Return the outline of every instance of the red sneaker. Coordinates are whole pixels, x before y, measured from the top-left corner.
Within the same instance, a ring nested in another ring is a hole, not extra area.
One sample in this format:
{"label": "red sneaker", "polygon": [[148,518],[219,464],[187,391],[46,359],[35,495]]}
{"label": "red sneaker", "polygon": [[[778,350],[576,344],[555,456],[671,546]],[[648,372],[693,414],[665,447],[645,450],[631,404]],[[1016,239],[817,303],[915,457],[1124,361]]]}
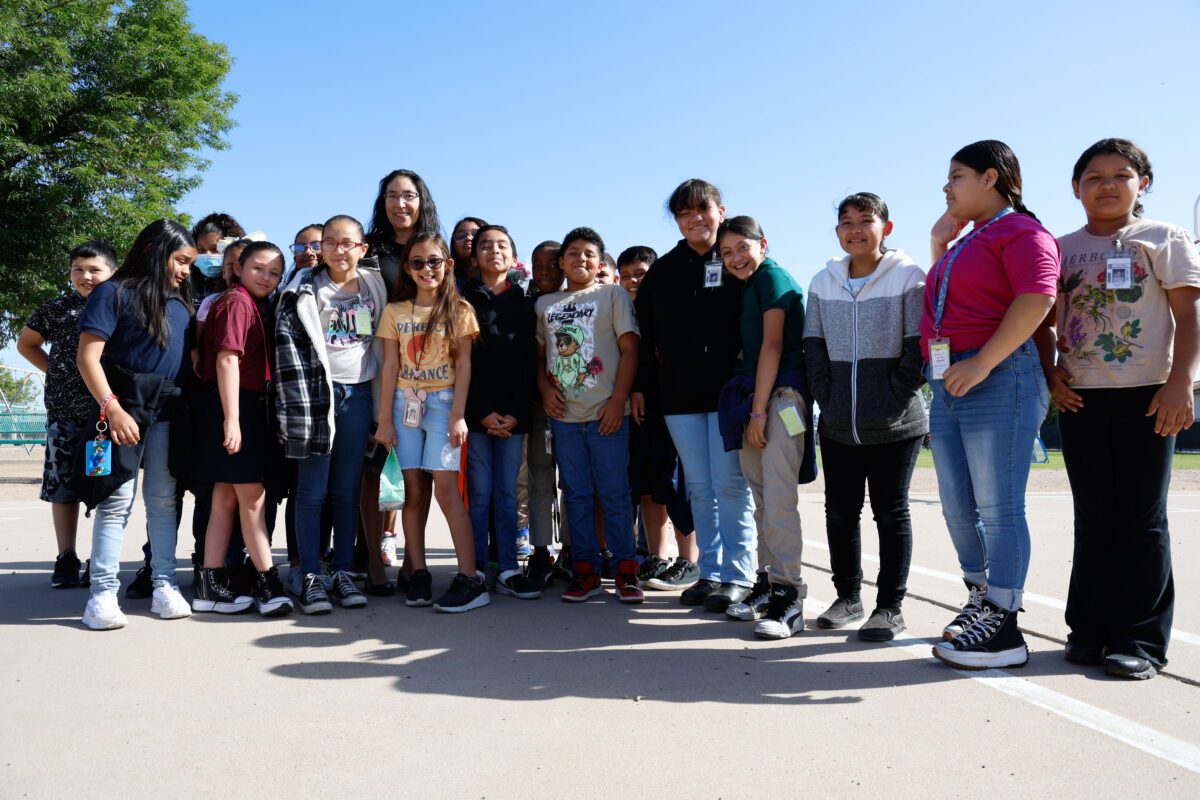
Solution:
{"label": "red sneaker", "polygon": [[574,578],[568,587],[561,596],[562,600],[569,602],[582,602],[602,593],[600,576],[596,574],[594,565],[587,562],[576,562],[573,566]]}
{"label": "red sneaker", "polygon": [[632,560],[621,560],[618,565],[617,575],[615,581],[619,602],[630,604],[637,604],[644,602],[644,594],[639,585],[637,573],[639,568],[638,562]]}

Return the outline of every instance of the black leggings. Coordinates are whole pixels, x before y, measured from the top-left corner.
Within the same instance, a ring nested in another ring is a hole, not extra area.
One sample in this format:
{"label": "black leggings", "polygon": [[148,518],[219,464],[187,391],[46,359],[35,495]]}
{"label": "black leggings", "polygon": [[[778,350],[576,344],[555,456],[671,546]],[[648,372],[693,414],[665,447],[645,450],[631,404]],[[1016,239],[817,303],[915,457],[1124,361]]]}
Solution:
{"label": "black leggings", "polygon": [[899,608],[905,596],[912,549],[912,528],[908,498],[909,488],[923,436],[877,445],[846,445],[824,437],[820,442],[825,481],[825,505],[827,533],[834,584],[839,597],[859,599],[862,584],[860,519],[864,501],[864,487],[869,485],[871,507],[879,535],[880,566],[877,581],[877,608]]}
{"label": "black leggings", "polygon": [[1174,593],[1167,512],[1167,501],[1175,437],[1163,437],[1154,432],[1155,419],[1144,415],[1159,386],[1077,390],[1085,405],[1078,411],[1059,414],[1063,453],[1074,501],[1074,555],[1065,617],[1071,642],[1088,647],[1107,647],[1110,653],[1138,656],[1164,666],[1173,616]]}

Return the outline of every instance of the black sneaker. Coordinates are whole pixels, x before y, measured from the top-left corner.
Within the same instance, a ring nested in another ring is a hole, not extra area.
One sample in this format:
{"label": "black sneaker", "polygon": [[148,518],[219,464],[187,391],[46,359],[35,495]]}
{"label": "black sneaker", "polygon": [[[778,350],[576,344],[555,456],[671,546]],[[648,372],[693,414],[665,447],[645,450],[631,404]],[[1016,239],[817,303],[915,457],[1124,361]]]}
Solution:
{"label": "black sneaker", "polygon": [[806,595],[807,586],[796,587],[782,584],[773,584],[771,591],[771,596],[765,616],[755,625],[754,632],[757,637],[769,639],[785,639],[804,631],[803,602]]}
{"label": "black sneaker", "polygon": [[511,596],[522,599],[537,599],[541,597],[543,585],[538,582],[527,577],[516,570],[507,570],[499,574],[495,583],[495,590],[498,594]]}
{"label": "black sneaker", "polygon": [[543,590],[549,586],[553,578],[555,566],[555,558],[546,550],[535,550],[526,563],[526,578]]}
{"label": "black sneaker", "polygon": [[236,614],[246,611],[254,602],[252,596],[238,595],[231,591],[224,569],[210,568],[201,568],[201,582],[194,587],[194,597],[190,607],[196,612],[214,612],[222,614]]}
{"label": "black sneaker", "polygon": [[409,577],[406,595],[405,604],[410,607],[426,607],[433,604],[432,591],[432,574],[426,569],[415,570]]}
{"label": "black sneaker", "polygon": [[333,609],[319,575],[314,573],[309,573],[302,576],[299,594],[294,595],[302,613],[315,615],[328,613]]}
{"label": "black sneaker", "polygon": [[721,586],[720,582],[708,579],[700,579],[694,583],[691,587],[682,592],[680,598],[681,603],[685,605],[703,605],[708,595],[718,590]]}
{"label": "black sneaker", "polygon": [[153,593],[152,573],[149,565],[146,564],[138,569],[133,580],[127,587],[125,591],[125,595],[126,599],[142,599],[149,598]]}
{"label": "black sneaker", "polygon": [[671,564],[670,559],[664,559],[656,555],[649,555],[643,561],[639,569],[637,577],[640,582],[644,583],[654,578],[661,577],[669,568]]}
{"label": "black sneaker", "polygon": [[736,603],[740,603],[751,594],[751,588],[732,583],[722,583],[717,590],[710,592],[704,599],[704,606],[706,610],[718,613],[724,613],[729,606]]}
{"label": "black sneaker", "polygon": [[874,642],[881,642],[894,640],[895,636],[904,631],[906,626],[900,608],[876,608],[868,620],[858,630],[858,638],[863,641]]}
{"label": "black sneaker", "polygon": [[986,587],[978,586],[965,581],[969,592],[968,601],[959,614],[943,630],[943,640],[948,641],[963,632],[975,619],[981,611],[981,604],[986,594]]}
{"label": "black sneaker", "polygon": [[933,655],[950,666],[961,669],[976,670],[1005,667],[1024,666],[1028,660],[1028,648],[1017,624],[1017,613],[1002,608],[984,597],[981,603],[979,612],[972,623],[961,633],[950,640],[937,643],[933,648]]}
{"label": "black sneaker", "polygon": [[366,606],[368,602],[367,598],[354,582],[352,572],[338,571],[332,575],[330,588],[328,594],[331,599],[338,601],[343,608],[357,608]]}
{"label": "black sneaker", "polygon": [[647,588],[663,591],[675,591],[686,589],[696,583],[700,577],[700,571],[698,565],[686,559],[680,557],[675,559],[668,568],[661,576],[647,580],[645,584]]}
{"label": "black sneaker", "polygon": [[278,575],[277,568],[273,566],[266,572],[258,573],[257,588],[255,594],[255,604],[260,615],[265,617],[282,616],[290,613],[293,609],[292,601],[287,596]]}
{"label": "black sneaker", "polygon": [[56,588],[73,588],[78,586],[80,582],[80,575],[81,563],[74,550],[68,549],[56,557],[53,573],[51,579],[51,587]]}
{"label": "black sneaker", "polygon": [[449,588],[434,604],[434,610],[445,613],[461,613],[490,604],[490,597],[481,576],[477,573],[476,577],[470,577],[458,572],[454,577]]}
{"label": "black sneaker", "polygon": [[824,613],[818,616],[816,620],[817,627],[828,629],[839,629],[853,622],[863,619],[864,615],[864,609],[861,599],[843,597],[839,596]]}
{"label": "black sneaker", "polygon": [[758,572],[756,582],[749,595],[740,602],[729,605],[725,611],[726,616],[740,621],[755,621],[761,619],[767,611],[771,590],[767,572]]}

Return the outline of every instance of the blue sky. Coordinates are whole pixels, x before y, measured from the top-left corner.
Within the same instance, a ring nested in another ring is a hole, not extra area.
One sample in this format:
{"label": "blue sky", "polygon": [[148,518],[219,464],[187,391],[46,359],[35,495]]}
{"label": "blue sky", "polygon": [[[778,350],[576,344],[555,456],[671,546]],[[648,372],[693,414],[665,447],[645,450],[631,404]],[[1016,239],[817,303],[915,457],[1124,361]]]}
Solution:
{"label": "blue sky", "polygon": [[758,216],[777,260],[806,284],[829,258],[840,255],[833,232],[835,203],[851,191],[875,191],[888,201],[896,229],[889,241],[927,265],[929,228],[944,208],[941,193],[949,158],[958,147],[981,138],[1000,138],[1012,146],[1022,162],[1027,204],[1056,235],[1080,227],[1084,216],[1068,185],[1072,164],[1084,148],[1102,136],[1129,136],[1147,149],[1157,173],[1147,215],[1192,227],[1192,206],[1200,190],[1200,65],[1195,2],[1040,2],[974,3],[634,2],[349,2],[345,3],[206,0],[192,3],[191,18],[198,32],[227,44],[236,59],[226,87],[240,96],[228,150],[214,153],[202,186],[184,199],[183,210],[195,217],[221,209],[283,244],[304,224],[346,212],[366,221],[379,178],[394,168],[413,168],[429,183],[446,228],[467,213],[510,226],[523,260],[536,243],[583,224],[597,228],[613,251],[643,243],[665,253],[680,237],[663,204],[680,180],[703,176],[723,189],[728,211]]}

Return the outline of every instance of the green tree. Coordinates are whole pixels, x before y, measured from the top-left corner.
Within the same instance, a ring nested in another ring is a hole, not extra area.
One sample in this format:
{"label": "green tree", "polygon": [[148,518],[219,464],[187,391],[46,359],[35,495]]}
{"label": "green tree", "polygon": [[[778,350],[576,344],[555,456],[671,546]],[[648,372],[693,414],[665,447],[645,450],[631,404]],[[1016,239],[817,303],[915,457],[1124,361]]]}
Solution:
{"label": "green tree", "polygon": [[184,0],[0,0],[0,345],[14,338],[31,310],[66,286],[66,254],[74,244],[89,238],[104,239],[122,252],[145,224],[162,217],[179,218],[174,205],[200,182],[199,173],[209,165],[200,153],[227,147],[223,136],[234,124],[228,116],[237,98],[221,88],[232,61],[226,47],[193,31]]}
{"label": "green tree", "polygon": [[[0,363],[0,394],[9,405],[16,406],[26,406],[32,404],[39,396],[39,390],[34,376],[12,371]],[[3,403],[0,403],[0,411],[4,410]]]}

